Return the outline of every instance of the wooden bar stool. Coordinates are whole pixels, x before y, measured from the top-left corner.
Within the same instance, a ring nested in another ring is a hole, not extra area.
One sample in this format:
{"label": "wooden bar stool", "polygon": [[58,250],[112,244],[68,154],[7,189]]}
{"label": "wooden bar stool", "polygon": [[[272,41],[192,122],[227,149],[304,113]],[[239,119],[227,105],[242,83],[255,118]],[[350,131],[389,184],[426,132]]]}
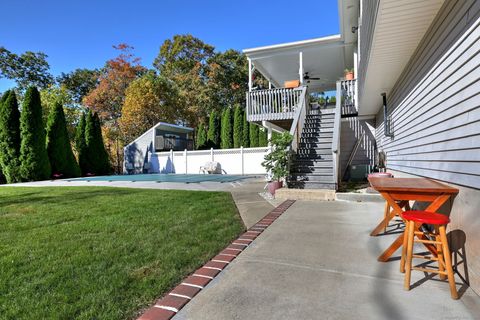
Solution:
{"label": "wooden bar stool", "polygon": [[[446,226],[450,221],[449,217],[441,214],[424,211],[416,211],[405,211],[402,215],[406,223],[400,267],[400,272],[405,272],[404,285],[405,290],[410,290],[411,269],[424,272],[435,273],[439,274],[441,280],[444,280],[447,276],[450,287],[451,297],[458,300],[458,294],[456,288],[450,253],[448,245],[448,241],[446,235]],[[413,254],[413,248],[414,242],[435,245],[437,250],[437,257]],[[419,258],[438,262],[438,269],[425,268],[412,266],[412,258]],[[427,224],[434,225],[436,231],[429,234],[419,231],[415,231],[415,224]],[[414,239],[416,235],[418,239]]]}

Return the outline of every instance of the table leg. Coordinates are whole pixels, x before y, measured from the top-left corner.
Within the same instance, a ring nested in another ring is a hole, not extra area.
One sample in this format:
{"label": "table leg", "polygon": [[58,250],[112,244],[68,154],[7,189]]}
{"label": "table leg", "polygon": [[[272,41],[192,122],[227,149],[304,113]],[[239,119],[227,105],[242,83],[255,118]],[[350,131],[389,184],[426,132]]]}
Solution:
{"label": "table leg", "polygon": [[[393,243],[377,258],[378,261],[383,262],[387,262],[396,250],[401,247],[403,243],[404,233],[397,237]],[[450,195],[439,195],[424,211],[435,212],[450,198]],[[394,211],[402,210],[394,200],[387,194],[382,194],[389,203],[396,203],[391,205],[394,209]],[[435,245],[423,243],[426,248],[435,256],[437,256],[437,251]],[[420,228],[421,224],[415,224],[415,231],[421,231]],[[425,236],[421,236],[421,239],[428,240]]]}

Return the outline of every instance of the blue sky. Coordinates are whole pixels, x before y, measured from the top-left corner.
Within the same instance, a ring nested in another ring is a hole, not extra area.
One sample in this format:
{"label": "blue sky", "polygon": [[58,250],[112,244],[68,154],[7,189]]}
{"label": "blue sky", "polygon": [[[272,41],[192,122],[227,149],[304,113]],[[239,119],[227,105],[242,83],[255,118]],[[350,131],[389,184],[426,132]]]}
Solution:
{"label": "blue sky", "polygon": [[[187,1],[139,0],[135,1],[111,0],[19,0],[2,2],[2,19],[0,19],[0,45],[15,53],[27,51],[41,51],[47,54],[52,73],[56,75],[79,68],[94,68],[103,66],[105,61],[117,55],[112,45],[124,42],[134,46],[134,53],[142,59],[142,64],[150,68],[162,42],[176,34],[190,33],[222,51],[231,48],[239,50],[259,46],[319,37],[339,33],[337,0],[297,1],[208,1]],[[0,78],[0,92],[12,86],[11,82]]]}

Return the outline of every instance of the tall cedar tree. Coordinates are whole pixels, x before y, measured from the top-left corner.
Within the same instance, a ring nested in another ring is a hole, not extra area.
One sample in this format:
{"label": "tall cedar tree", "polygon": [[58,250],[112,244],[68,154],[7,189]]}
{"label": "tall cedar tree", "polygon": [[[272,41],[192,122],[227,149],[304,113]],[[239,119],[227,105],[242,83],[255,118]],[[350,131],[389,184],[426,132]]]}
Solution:
{"label": "tall cedar tree", "polygon": [[249,138],[250,138],[250,147],[254,148],[255,147],[259,147],[259,127],[255,124],[251,123],[253,124],[250,124]]}
{"label": "tall cedar tree", "polygon": [[219,148],[220,146],[220,122],[219,117],[216,111],[214,110],[213,110],[210,115],[209,122],[209,126],[207,134],[207,146],[210,148]]}
{"label": "tall cedar tree", "polygon": [[98,175],[105,175],[111,173],[108,155],[105,149],[103,141],[99,117],[96,113],[94,114],[90,111],[89,111],[86,118],[85,133],[87,165],[87,173]]}
{"label": "tall cedar tree", "polygon": [[198,127],[197,129],[196,138],[196,148],[199,150],[206,149],[207,145],[207,133],[204,126],[203,122],[201,122]]}
{"label": "tall cedar tree", "polygon": [[86,175],[88,172],[88,163],[86,145],[85,135],[86,119],[86,115],[83,113],[80,118],[79,122],[76,129],[75,143],[75,147],[77,154],[78,163],[80,167],[82,175]]}
{"label": "tall cedar tree", "polygon": [[20,169],[22,180],[28,181],[43,180],[48,179],[51,174],[51,168],[46,148],[46,141],[44,124],[43,122],[40,95],[36,87],[29,87],[26,91],[23,103],[22,111],[20,117],[20,135],[21,139],[20,156],[20,160],[21,164]]}
{"label": "tall cedar tree", "polygon": [[243,116],[242,135],[242,143],[243,147],[247,148],[250,147],[250,125],[248,121],[247,122],[246,114],[247,113],[243,112]]}
{"label": "tall cedar tree", "polygon": [[3,174],[7,183],[13,183],[21,180],[20,171],[20,164],[19,160],[20,150],[20,114],[15,93],[13,90],[8,90],[2,97],[0,104],[0,170]]}
{"label": "tall cedar tree", "polygon": [[266,129],[264,128],[259,128],[259,139],[258,146],[261,147],[266,147],[268,144],[268,133]]}
{"label": "tall cedar tree", "polygon": [[232,123],[232,119],[231,108],[226,108],[223,113],[221,127],[221,148],[224,149],[228,149],[233,147],[233,136]]}
{"label": "tall cedar tree", "polygon": [[48,117],[47,124],[47,150],[53,175],[54,174],[61,174],[64,178],[77,177],[80,175],[80,169],[72,151],[67,130],[65,116],[63,106],[58,102],[56,102]]}
{"label": "tall cedar tree", "polygon": [[238,105],[235,109],[234,114],[234,121],[233,138],[233,142],[234,148],[239,148],[244,145],[242,144],[243,140],[243,110]]}

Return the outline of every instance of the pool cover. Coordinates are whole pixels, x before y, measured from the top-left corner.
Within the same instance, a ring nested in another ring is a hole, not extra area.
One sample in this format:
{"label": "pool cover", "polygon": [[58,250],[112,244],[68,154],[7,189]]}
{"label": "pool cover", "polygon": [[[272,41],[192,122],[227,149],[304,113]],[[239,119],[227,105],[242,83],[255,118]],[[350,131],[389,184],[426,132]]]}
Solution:
{"label": "pool cover", "polygon": [[137,174],[135,175],[123,175],[101,176],[84,177],[80,178],[70,179],[66,181],[128,181],[132,182],[141,181],[166,182],[189,183],[214,182],[219,182],[223,183],[228,182],[232,182],[252,177],[253,176],[231,175],[209,174]]}

